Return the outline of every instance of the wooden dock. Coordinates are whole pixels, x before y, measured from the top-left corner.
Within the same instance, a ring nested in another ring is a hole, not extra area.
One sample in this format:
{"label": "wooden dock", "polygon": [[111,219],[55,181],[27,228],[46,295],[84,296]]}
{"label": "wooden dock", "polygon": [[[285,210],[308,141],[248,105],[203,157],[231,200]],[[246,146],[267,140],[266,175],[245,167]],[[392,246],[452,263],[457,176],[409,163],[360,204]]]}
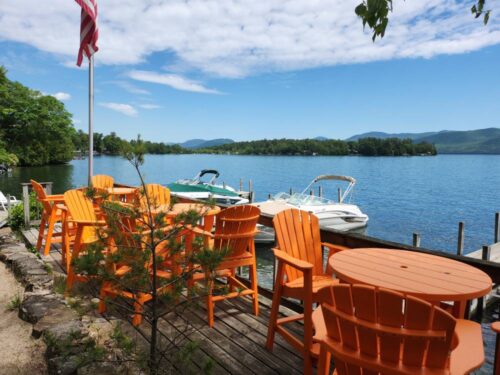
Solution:
{"label": "wooden dock", "polygon": [[[303,369],[303,360],[299,353],[277,334],[273,352],[266,351],[265,346],[271,301],[263,296],[259,296],[260,308],[260,315],[257,317],[252,314],[252,304],[250,298],[238,298],[217,303],[215,310],[215,324],[213,329],[209,328],[204,304],[183,311],[182,315],[178,313],[171,313],[162,318],[160,323],[161,339],[167,342],[181,338],[181,342],[195,341],[199,346],[192,359],[192,365],[200,370],[208,359],[212,360],[214,374],[301,374]],[[49,256],[44,259],[56,272],[62,272],[60,246],[53,245]],[[31,246],[35,246],[38,233],[36,229],[23,231],[24,238]],[[137,329],[144,335],[148,336],[148,326],[145,322]],[[302,325],[296,322],[292,328],[298,335],[302,334]],[[184,372],[183,368],[174,363],[176,372]],[[291,311],[283,308],[281,313],[286,314]],[[188,325],[192,329],[185,329]]]}

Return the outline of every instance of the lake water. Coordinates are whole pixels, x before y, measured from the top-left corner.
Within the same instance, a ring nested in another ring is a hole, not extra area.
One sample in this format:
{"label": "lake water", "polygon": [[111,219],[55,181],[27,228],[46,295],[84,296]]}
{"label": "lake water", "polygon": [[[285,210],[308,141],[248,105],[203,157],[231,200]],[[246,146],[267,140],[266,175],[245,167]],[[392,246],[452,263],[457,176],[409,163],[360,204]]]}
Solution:
{"label": "lake water", "polygon": [[[411,243],[412,232],[421,233],[423,247],[452,252],[456,251],[458,221],[465,221],[465,252],[471,251],[493,242],[495,212],[500,211],[500,155],[441,155],[434,157],[355,157],[241,156],[219,155],[148,155],[142,169],[148,182],[165,184],[180,178],[192,177],[202,169],[215,168],[221,173],[219,180],[238,188],[240,178],[244,179],[246,188],[248,179],[252,179],[257,201],[267,199],[268,194],[287,190],[302,191],[315,176],[322,174],[347,174],[357,179],[353,200],[370,218],[366,233],[372,236],[404,243]],[[75,160],[67,165],[15,169],[10,176],[0,176],[0,191],[20,196],[20,182],[28,182],[30,178],[42,181],[53,181],[55,194],[70,188],[85,185],[87,178],[87,160]],[[138,185],[139,180],[132,166],[123,158],[102,156],[95,158],[94,174],[110,174],[119,182]],[[337,198],[337,190],[327,182],[323,186],[325,197]],[[269,272],[269,254],[262,252],[260,258],[262,268]]]}

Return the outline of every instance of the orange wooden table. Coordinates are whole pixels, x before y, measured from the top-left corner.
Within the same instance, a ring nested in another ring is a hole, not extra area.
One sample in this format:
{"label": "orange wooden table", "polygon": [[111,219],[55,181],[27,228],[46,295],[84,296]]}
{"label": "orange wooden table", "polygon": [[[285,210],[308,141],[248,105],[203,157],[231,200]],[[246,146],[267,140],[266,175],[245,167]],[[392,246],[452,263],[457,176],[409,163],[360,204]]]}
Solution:
{"label": "orange wooden table", "polygon": [[132,202],[135,196],[137,188],[121,187],[111,187],[113,188],[108,188],[106,189],[108,193],[109,194],[115,197],[120,198],[124,197],[123,198],[125,202]]}
{"label": "orange wooden table", "polygon": [[490,277],[482,271],[478,269],[461,262],[438,256],[415,252],[400,250],[369,248],[362,248],[343,251],[335,254],[329,259],[329,263],[337,277],[341,280],[352,284],[357,283],[386,288],[417,297],[433,303],[448,301],[454,302],[453,315],[458,318],[464,318],[467,302],[473,299],[481,297],[491,291],[492,281]]}
{"label": "orange wooden table", "polygon": [[171,207],[168,205],[161,205],[154,209],[153,208],[153,213],[164,212],[167,217],[174,217],[180,214],[185,213],[190,210],[196,211],[203,219],[203,230],[211,232],[215,219],[215,215],[219,213],[221,209],[217,206],[209,206],[197,203],[177,203]]}

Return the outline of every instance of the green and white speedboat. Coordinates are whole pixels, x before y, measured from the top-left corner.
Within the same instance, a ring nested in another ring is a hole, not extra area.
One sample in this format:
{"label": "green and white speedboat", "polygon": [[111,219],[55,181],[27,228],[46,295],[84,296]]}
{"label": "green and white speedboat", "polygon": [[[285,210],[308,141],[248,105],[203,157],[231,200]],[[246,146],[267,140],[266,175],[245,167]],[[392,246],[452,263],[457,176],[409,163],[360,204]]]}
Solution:
{"label": "green and white speedboat", "polygon": [[[231,206],[229,205],[245,204],[249,203],[249,193],[244,191],[239,191],[225,184],[216,184],[216,181],[219,176],[219,172],[216,170],[203,170],[191,179],[183,179],[167,185],[170,190],[172,195],[180,197],[201,200],[212,200],[217,204]],[[213,175],[208,181],[202,181],[202,177],[206,175]]]}

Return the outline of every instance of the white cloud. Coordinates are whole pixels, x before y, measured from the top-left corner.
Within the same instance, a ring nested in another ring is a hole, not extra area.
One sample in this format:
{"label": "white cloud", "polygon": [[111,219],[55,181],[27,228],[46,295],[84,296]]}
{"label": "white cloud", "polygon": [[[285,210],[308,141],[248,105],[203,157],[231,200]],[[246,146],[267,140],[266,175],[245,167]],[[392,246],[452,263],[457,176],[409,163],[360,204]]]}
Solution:
{"label": "white cloud", "polygon": [[98,104],[101,106],[112,110],[123,114],[127,116],[134,117],[138,115],[138,111],[132,106],[128,104],[119,103],[107,102],[102,102]]}
{"label": "white cloud", "polygon": [[71,95],[68,93],[63,92],[59,92],[50,95],[57,99],[61,101],[67,101],[71,99]]}
{"label": "white cloud", "polygon": [[162,108],[160,105],[152,104],[140,104],[139,107],[145,109],[150,110]]}
{"label": "white cloud", "polygon": [[[494,11],[487,27],[470,15],[470,1],[456,0],[412,0],[395,2],[386,37],[372,44],[370,31],[363,32],[361,23],[354,13],[354,8],[361,0],[268,0],[264,1],[222,0],[160,0],[148,1],[126,0],[108,0],[100,2],[100,50],[96,57],[97,64],[137,64],[146,60],[152,53],[166,52],[175,59],[165,59],[165,65],[183,67],[182,71],[197,70],[210,75],[225,77],[241,77],[266,71],[289,71],[308,68],[400,58],[430,57],[441,54],[454,54],[467,52],[500,43],[500,24],[497,20],[500,12],[500,0],[488,0],[487,5]],[[59,55],[62,62],[75,61],[78,48],[80,11],[74,2],[63,0],[45,1],[43,7],[33,6],[33,0],[0,0],[1,17],[0,28],[0,39],[26,43],[39,49]]]}
{"label": "white cloud", "polygon": [[152,94],[148,91],[144,89],[138,87],[126,81],[114,81],[110,82],[112,83],[132,94],[145,95],[149,95]]}
{"label": "white cloud", "polygon": [[79,119],[73,119],[73,124],[81,124],[82,121]]}
{"label": "white cloud", "polygon": [[135,70],[128,73],[129,77],[135,80],[166,85],[178,90],[195,92],[200,93],[219,94],[219,91],[207,88],[198,82],[190,80],[179,75],[171,74],[162,74],[149,71],[145,71]]}

